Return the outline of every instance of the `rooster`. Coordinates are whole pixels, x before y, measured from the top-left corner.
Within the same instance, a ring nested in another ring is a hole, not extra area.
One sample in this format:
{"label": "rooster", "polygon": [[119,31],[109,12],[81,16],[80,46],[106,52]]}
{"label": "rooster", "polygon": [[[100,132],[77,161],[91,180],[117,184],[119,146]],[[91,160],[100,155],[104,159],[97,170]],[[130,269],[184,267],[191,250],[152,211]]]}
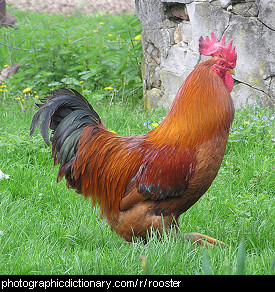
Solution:
{"label": "rooster", "polygon": [[[165,230],[169,230],[178,236],[178,219],[181,214],[189,209],[207,190],[218,173],[225,151],[230,128],[234,115],[234,107],[230,94],[233,88],[233,69],[236,65],[237,55],[231,41],[226,46],[224,34],[219,42],[212,31],[211,37],[199,38],[199,53],[212,57],[197,65],[181,86],[165,118],[159,126],[146,134],[133,136],[122,136],[107,130],[99,116],[85,98],[73,89],[60,89],[43,99],[39,109],[33,118],[30,129],[31,136],[37,126],[40,130],[41,134],[48,147],[52,142],[52,154],[55,164],[60,164],[57,179],[58,183],[65,176],[68,188],[73,188],[86,198],[91,197],[93,205],[98,204],[103,215],[113,230],[127,241],[132,241],[134,236],[146,240],[153,230],[161,237]],[[181,237],[208,245],[223,244],[223,242],[199,233],[189,233]],[[49,140],[49,127],[53,134]]]}

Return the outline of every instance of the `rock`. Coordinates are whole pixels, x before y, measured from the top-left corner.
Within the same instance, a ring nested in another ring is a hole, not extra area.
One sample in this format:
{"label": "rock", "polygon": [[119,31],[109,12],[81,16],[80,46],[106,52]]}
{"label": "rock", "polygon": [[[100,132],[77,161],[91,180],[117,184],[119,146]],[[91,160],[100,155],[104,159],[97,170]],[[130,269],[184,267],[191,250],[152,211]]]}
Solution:
{"label": "rock", "polygon": [[251,2],[248,2],[244,3],[239,3],[233,6],[232,7],[232,13],[246,17],[254,17],[258,16],[259,11],[257,6],[255,3]]}
{"label": "rock", "polygon": [[136,1],[136,10],[139,20],[142,25],[144,31],[148,30],[161,29],[163,20],[164,20],[164,6],[162,2],[160,1],[150,0],[146,1],[142,0],[143,1]]}
{"label": "rock", "polygon": [[144,93],[151,107],[160,106],[169,107],[182,83],[198,63],[207,58],[198,53],[198,41],[201,35],[205,36],[209,35],[213,30],[219,39],[225,33],[227,40],[233,39],[238,56],[235,79],[236,84],[232,93],[236,108],[247,103],[251,104],[257,102],[262,105],[272,106],[274,102],[275,82],[275,33],[274,0],[141,0],[136,0],[137,13],[143,27],[142,38],[144,57]]}
{"label": "rock", "polygon": [[161,68],[166,71],[174,73],[178,75],[182,75],[187,70],[192,71],[194,67],[198,62],[200,58],[200,54],[198,52],[194,52],[187,47],[186,45],[178,44],[173,46],[172,46],[170,50],[169,51],[169,55],[164,59],[163,59]]}
{"label": "rock", "polygon": [[9,66],[3,67],[0,72],[0,82],[5,80],[9,78],[13,75],[17,73],[20,67],[20,65],[15,63]]}
{"label": "rock", "polygon": [[187,5],[187,10],[192,28],[192,40],[189,44],[190,49],[194,51],[198,51],[198,41],[201,35],[209,35],[213,30],[219,39],[222,35],[225,29],[229,24],[229,20],[231,16],[227,11],[218,6],[214,6],[207,2],[193,2]]}
{"label": "rock", "polygon": [[275,5],[274,0],[255,0],[257,6],[259,10],[259,12],[258,19],[268,27],[272,29],[273,30],[275,30]]}
{"label": "rock", "polygon": [[178,28],[180,29],[181,35],[181,39],[183,43],[189,44],[192,40],[192,29],[191,22],[189,21],[183,21],[179,24]]}
{"label": "rock", "polygon": [[158,106],[161,106],[165,108],[169,108],[178,90],[187,76],[188,76],[191,71],[190,70],[189,74],[187,70],[184,74],[176,74],[175,72],[167,71],[163,69],[162,69],[161,73],[161,77],[162,85],[165,90],[165,94],[164,95],[162,91],[162,97],[161,95],[158,99]]}
{"label": "rock", "polygon": [[175,44],[177,44],[181,42],[182,41],[182,37],[181,28],[182,27],[178,26],[175,31],[174,34],[174,40]]}
{"label": "rock", "polygon": [[173,5],[171,9],[171,12],[173,16],[182,20],[184,20],[188,21],[189,19],[189,17],[185,10],[185,6],[181,4],[176,4],[178,5]]}
{"label": "rock", "polygon": [[230,22],[230,26],[225,31],[228,38],[234,40],[238,56],[237,65],[235,69],[236,75],[233,77],[240,82],[248,84],[256,89],[264,91],[267,95],[269,90],[265,81],[268,78],[275,75],[275,49],[274,51],[275,36],[274,32],[269,29],[254,18],[248,18],[241,16],[233,15]]}
{"label": "rock", "polygon": [[145,106],[149,111],[152,108],[157,108],[159,106],[159,102],[161,97],[161,90],[156,88],[154,88],[145,92],[147,93],[144,96],[144,100]]}
{"label": "rock", "polygon": [[250,86],[243,83],[238,83],[240,84],[235,84],[233,90],[231,94],[234,104],[237,109],[247,106],[247,105],[252,106],[257,105],[265,107],[273,107],[274,105],[274,99],[272,103],[272,101],[268,95],[262,91],[254,88]]}
{"label": "rock", "polygon": [[[171,0],[161,0],[161,2],[167,3],[171,3],[176,4],[174,3],[188,4],[194,1],[192,0],[177,0],[179,1]],[[204,0],[203,0],[201,1],[206,1]]]}
{"label": "rock", "polygon": [[269,95],[269,96],[274,97],[271,99],[271,103],[272,101],[274,107],[275,102],[275,76],[274,76],[270,78],[269,93],[268,91]]}
{"label": "rock", "polygon": [[233,1],[229,0],[219,0],[219,4],[220,4],[222,8],[227,8],[230,4],[231,6],[231,2]]}

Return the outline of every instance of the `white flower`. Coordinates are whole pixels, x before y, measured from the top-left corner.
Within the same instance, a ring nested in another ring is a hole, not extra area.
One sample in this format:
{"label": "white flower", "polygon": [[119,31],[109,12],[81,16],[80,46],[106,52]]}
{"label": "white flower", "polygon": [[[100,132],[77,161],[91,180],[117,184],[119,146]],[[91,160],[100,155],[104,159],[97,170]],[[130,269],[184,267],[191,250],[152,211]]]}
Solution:
{"label": "white flower", "polygon": [[10,175],[4,174],[0,169],[0,179],[4,180],[5,179],[9,179],[10,177]]}

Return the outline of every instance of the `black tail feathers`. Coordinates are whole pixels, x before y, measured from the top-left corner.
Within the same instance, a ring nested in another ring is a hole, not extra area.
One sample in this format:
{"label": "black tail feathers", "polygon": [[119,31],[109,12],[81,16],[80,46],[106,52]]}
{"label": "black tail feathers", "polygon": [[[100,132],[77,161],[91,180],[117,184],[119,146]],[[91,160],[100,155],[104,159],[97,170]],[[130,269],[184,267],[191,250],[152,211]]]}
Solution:
{"label": "black tail feathers", "polygon": [[[101,121],[98,115],[93,108],[83,96],[73,89],[61,89],[53,92],[48,96],[41,100],[42,104],[38,104],[39,108],[38,112],[34,116],[30,128],[30,136],[34,133],[35,129],[39,128],[42,136],[46,144],[50,146],[50,140],[53,144],[53,154],[55,158],[55,162],[57,162],[64,165],[71,160],[75,153],[77,148],[79,139],[81,135],[83,128],[88,125],[100,125]],[[49,128],[51,129],[53,135],[51,139],[49,139]]]}

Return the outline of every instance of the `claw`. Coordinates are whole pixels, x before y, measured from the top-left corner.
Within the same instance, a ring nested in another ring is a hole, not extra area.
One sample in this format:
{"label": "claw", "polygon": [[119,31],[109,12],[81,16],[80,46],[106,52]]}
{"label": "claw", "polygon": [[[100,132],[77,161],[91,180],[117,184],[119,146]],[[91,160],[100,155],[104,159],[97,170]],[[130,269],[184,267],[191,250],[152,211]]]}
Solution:
{"label": "claw", "polygon": [[203,234],[193,232],[195,233],[191,233],[185,234],[184,235],[185,240],[189,240],[190,241],[194,244],[196,243],[200,245],[204,245],[208,247],[214,247],[215,245],[219,245],[227,247],[229,247],[228,245],[221,241]]}

